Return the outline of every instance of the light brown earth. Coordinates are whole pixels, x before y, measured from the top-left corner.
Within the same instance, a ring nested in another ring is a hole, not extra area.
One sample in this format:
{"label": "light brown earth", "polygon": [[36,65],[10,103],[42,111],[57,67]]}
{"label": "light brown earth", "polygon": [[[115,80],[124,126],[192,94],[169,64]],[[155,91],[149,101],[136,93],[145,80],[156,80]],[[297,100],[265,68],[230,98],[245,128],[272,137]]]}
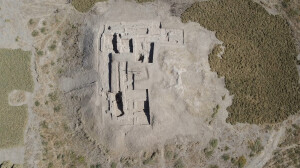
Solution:
{"label": "light brown earth", "polygon": [[[231,105],[232,99],[224,83],[224,78],[218,78],[217,74],[211,71],[208,60],[208,56],[215,44],[221,44],[213,32],[196,23],[189,23],[183,24],[177,16],[192,2],[158,1],[142,4],[138,4],[133,1],[112,1],[97,3],[88,13],[78,13],[67,0],[31,0],[17,1],[1,0],[0,5],[0,31],[4,36],[0,41],[0,48],[19,48],[32,51],[32,72],[35,84],[35,88],[30,101],[32,105],[29,109],[29,117],[25,135],[25,146],[6,149],[0,149],[0,161],[10,160],[14,163],[21,163],[25,167],[90,167],[100,165],[104,167],[166,167],[208,167],[214,165],[221,167],[239,167],[230,161],[243,156],[247,159],[246,168],[263,167],[273,159],[274,153],[287,135],[286,129],[293,124],[299,124],[299,114],[293,116],[281,123],[271,125],[239,124],[233,125],[225,122],[228,115],[226,108]],[[102,60],[99,56],[99,37],[102,32],[104,24],[110,22],[138,22],[139,20],[161,22],[163,28],[173,28],[185,30],[184,47],[161,47],[152,73],[155,74],[150,91],[152,96],[150,108],[154,117],[151,125],[147,127],[137,126],[124,129],[117,124],[105,125],[99,118],[101,105],[97,104],[98,92],[97,88],[101,78],[96,78],[89,72],[102,73],[94,69],[97,61]],[[251,151],[248,147],[250,141],[255,141],[258,137],[264,149],[250,158]],[[226,162],[222,158],[225,153],[231,158]],[[32,37],[33,30],[40,31],[38,36]],[[287,144],[292,147],[299,146],[299,144]],[[41,28],[45,28],[45,33],[41,32]],[[218,143],[212,145],[212,140]],[[11,22],[4,22],[7,18]],[[15,40],[18,35],[20,40]],[[87,82],[97,81],[91,84]]]}

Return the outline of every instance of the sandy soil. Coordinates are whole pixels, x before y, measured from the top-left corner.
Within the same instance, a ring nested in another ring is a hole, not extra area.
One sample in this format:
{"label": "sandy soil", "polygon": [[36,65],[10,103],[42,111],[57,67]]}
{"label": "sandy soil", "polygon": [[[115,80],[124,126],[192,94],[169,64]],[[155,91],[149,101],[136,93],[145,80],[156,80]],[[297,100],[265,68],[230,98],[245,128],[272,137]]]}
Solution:
{"label": "sandy soil", "polygon": [[[55,159],[59,154],[73,150],[86,157],[84,167],[101,162],[103,167],[109,167],[112,162],[118,162],[118,168],[124,167],[119,158],[133,158],[136,162],[133,167],[173,167],[176,160],[166,158],[166,145],[170,145],[177,153],[187,167],[205,167],[216,164],[220,167],[233,167],[230,161],[226,162],[220,159],[223,154],[229,154],[233,159],[243,155],[247,158],[247,167],[262,167],[271,158],[274,151],[285,133],[285,129],[290,122],[276,125],[269,129],[264,125],[260,126],[256,125],[244,124],[231,125],[225,122],[228,115],[226,108],[231,105],[232,97],[225,87],[223,78],[218,78],[216,73],[210,71],[208,60],[208,55],[215,44],[223,43],[215,37],[215,33],[205,29],[198,24],[194,23],[183,24],[177,16],[194,0],[186,1],[183,5],[181,1],[157,1],[153,3],[139,4],[122,0],[97,3],[89,13],[83,14],[76,12],[72,6],[66,0],[17,0],[13,1],[4,0],[0,2],[0,34],[4,36],[0,40],[0,48],[19,48],[32,51],[32,68],[35,84],[35,89],[29,102],[29,119],[25,135],[25,146],[0,150],[0,163],[5,160],[10,160],[14,163],[24,163],[24,167],[48,167],[50,160],[57,166],[62,166],[60,161]],[[174,28],[184,30],[185,34],[185,43],[183,47],[161,47],[154,67],[151,71],[155,76],[150,87],[151,101],[150,105],[153,117],[153,125],[146,127],[136,127],[124,128],[115,123],[106,124],[98,117],[102,107],[97,101],[101,96],[98,84],[102,81],[98,76],[99,71],[94,65],[103,58],[99,58],[99,40],[105,24],[109,22],[136,22],[140,20],[153,21],[160,21],[163,28]],[[250,151],[248,147],[248,142],[261,138],[264,149],[261,153],[253,157],[249,157]],[[47,135],[48,147],[58,141],[66,141],[58,148],[51,148],[49,158],[43,159],[46,146],[42,142],[41,135]],[[72,34],[75,39],[70,39],[69,49],[65,47],[62,43],[64,37],[69,37],[65,30],[75,29],[73,25],[78,25],[78,32]],[[211,157],[207,158],[203,152],[205,148],[210,148],[209,144],[211,139],[218,139],[218,145]],[[67,63],[65,61],[63,78],[56,72],[63,66],[56,60],[66,58],[71,53],[77,56]],[[143,164],[144,158],[156,150],[160,151],[156,162],[148,165]],[[59,88],[63,91],[62,98],[54,103],[49,101],[49,93],[54,93]],[[32,38],[31,31],[47,27],[47,34]],[[64,105],[60,113],[54,113],[53,109],[57,104]],[[48,48],[53,42],[57,42],[55,51],[50,52]],[[49,129],[45,129],[41,127],[40,121],[47,121]],[[65,123],[70,131],[66,133],[59,126]],[[39,57],[36,53],[36,49],[44,51],[44,55]],[[215,106],[219,107],[216,114],[212,117]],[[30,19],[35,20],[33,25],[27,24]],[[35,107],[35,101],[39,101],[41,105]],[[57,36],[57,31],[61,31],[61,36]],[[298,117],[290,117],[291,122]],[[47,22],[46,26],[43,25],[43,20]],[[225,152],[225,146],[230,147]]]}

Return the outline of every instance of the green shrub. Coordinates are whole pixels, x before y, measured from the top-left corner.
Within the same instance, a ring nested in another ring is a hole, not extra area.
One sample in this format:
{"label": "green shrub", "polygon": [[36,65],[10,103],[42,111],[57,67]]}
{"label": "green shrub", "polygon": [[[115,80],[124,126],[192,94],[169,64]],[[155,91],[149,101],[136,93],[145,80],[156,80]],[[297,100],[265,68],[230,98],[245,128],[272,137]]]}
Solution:
{"label": "green shrub", "polygon": [[173,158],[173,152],[171,151],[166,151],[165,153],[165,157],[168,161],[169,160]]}
{"label": "green shrub", "polygon": [[243,156],[242,156],[238,158],[237,163],[237,164],[239,168],[243,168],[245,166],[247,161],[245,157]]}
{"label": "green shrub", "polygon": [[111,168],[116,168],[117,167],[117,163],[113,162],[111,164]]}
{"label": "green shrub", "polygon": [[31,18],[28,22],[30,25],[34,24],[33,18],[32,20]]}
{"label": "green shrub", "polygon": [[43,26],[40,30],[41,33],[46,34],[46,28],[44,27]]}
{"label": "green shrub", "polygon": [[61,105],[58,105],[53,108],[54,112],[59,112],[61,109]]}
{"label": "green shrub", "polygon": [[217,106],[213,108],[213,111],[212,118],[214,118],[218,112],[219,108],[219,105],[215,105]]}
{"label": "green shrub", "polygon": [[206,148],[205,147],[204,152],[205,156],[208,158],[209,158],[213,155],[214,151],[212,150],[210,150]]}
{"label": "green shrub", "polygon": [[48,127],[48,125],[46,121],[44,119],[44,121],[40,123],[40,126],[45,129],[49,128]]}
{"label": "green shrub", "polygon": [[40,104],[40,102],[39,101],[35,101],[35,106],[39,106]]}
{"label": "green shrub", "polygon": [[53,162],[49,162],[51,163],[48,163],[48,168],[53,168],[54,167]]}
{"label": "green shrub", "polygon": [[55,101],[57,101],[58,97],[58,93],[56,92],[51,92],[53,93],[49,93],[48,96],[50,99],[50,100],[54,102]]}
{"label": "green shrub", "polygon": [[260,139],[258,138],[253,142],[249,142],[248,148],[252,150],[251,151],[252,155],[257,154],[259,154],[264,148],[261,143]]}
{"label": "green shrub", "polygon": [[48,47],[49,51],[54,51],[56,48],[56,44],[52,44]]}
{"label": "green shrub", "polygon": [[211,139],[213,140],[209,140],[211,141],[209,142],[211,146],[211,147],[216,148],[218,144],[218,140],[216,139]]}
{"label": "green shrub", "polygon": [[33,30],[31,34],[34,38],[35,37],[39,35],[39,32],[37,30]]}
{"label": "green shrub", "polygon": [[225,161],[229,160],[230,156],[228,154],[224,154],[221,156],[224,161]]}
{"label": "green shrub", "polygon": [[79,163],[83,164],[84,162],[85,164],[85,157],[83,156],[79,156],[77,159]]}
{"label": "green shrub", "polygon": [[40,56],[41,56],[45,53],[43,51],[39,50],[38,52],[37,50],[37,55]]}

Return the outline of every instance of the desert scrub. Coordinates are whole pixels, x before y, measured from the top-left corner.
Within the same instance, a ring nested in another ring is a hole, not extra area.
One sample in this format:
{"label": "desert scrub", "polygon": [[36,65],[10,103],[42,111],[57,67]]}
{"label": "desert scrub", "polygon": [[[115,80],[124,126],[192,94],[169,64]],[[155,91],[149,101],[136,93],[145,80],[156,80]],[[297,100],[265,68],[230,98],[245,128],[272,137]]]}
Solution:
{"label": "desert scrub", "polygon": [[39,101],[35,101],[35,106],[39,106],[40,104],[40,102]]}
{"label": "desert scrub", "polygon": [[150,157],[149,157],[143,161],[144,166],[145,165],[153,163],[157,157],[157,152],[153,152]]}
{"label": "desert scrub", "polygon": [[154,2],[154,0],[136,0],[136,2],[141,3],[150,2]]}
{"label": "desert scrub", "polygon": [[285,150],[284,149],[278,150],[275,151],[272,158],[266,163],[264,167],[298,167],[296,168],[300,167],[300,146],[294,146],[296,147],[289,148]]}
{"label": "desert scrub", "polygon": [[52,43],[54,44],[52,44],[48,47],[49,51],[54,51],[56,48],[56,44]]}
{"label": "desert scrub", "polygon": [[225,76],[225,84],[231,95],[234,95],[232,105],[227,108],[229,115],[226,121],[235,124],[236,122],[261,124],[266,123],[276,123],[285,120],[289,115],[297,113],[300,107],[300,88],[298,82],[299,78],[296,67],[296,51],[290,28],[287,21],[278,16],[268,14],[262,6],[250,0],[236,1],[238,0],[215,0],[195,3],[182,14],[181,18],[183,22],[191,21],[196,22],[210,30],[215,31],[218,39],[224,42],[225,51],[222,55],[222,58],[215,56],[219,49],[214,49],[209,56],[209,62],[211,69],[221,76]]}
{"label": "desert scrub", "polygon": [[58,105],[53,108],[54,112],[59,112],[61,109],[61,105]]}
{"label": "desert scrub", "polygon": [[215,150],[210,150],[207,148],[205,148],[204,151],[205,156],[208,158],[209,158],[213,155],[214,151]]}
{"label": "desert scrub", "polygon": [[218,106],[220,105],[215,105],[217,106],[213,108],[213,113],[211,117],[214,118],[215,118],[215,117],[218,112],[220,107]]}
{"label": "desert scrub", "polygon": [[31,34],[34,38],[35,37],[39,35],[39,32],[37,30],[33,30]]}
{"label": "desert scrub", "polygon": [[219,166],[217,165],[210,165],[209,168],[219,168]]}
{"label": "desert scrub", "polygon": [[23,138],[26,123],[27,119],[27,105],[17,106],[9,106],[8,101],[8,94],[13,90],[22,90],[30,92],[34,91],[33,90],[33,81],[30,68],[31,52],[27,51],[23,51],[19,49],[14,50],[10,49],[0,49],[0,82],[1,80],[0,89],[0,148],[6,148],[23,144]]}
{"label": "desert scrub", "polygon": [[264,148],[261,143],[261,142],[260,138],[258,138],[253,142],[254,141],[250,141],[248,147],[251,151],[250,156],[253,156],[260,153]]}
{"label": "desert scrub", "polygon": [[88,10],[93,7],[95,3],[99,2],[103,2],[108,0],[72,0],[71,4],[72,4],[77,11],[85,13],[84,12],[90,11]]}
{"label": "desert scrub", "polygon": [[243,168],[246,164],[247,161],[245,157],[244,156],[240,156],[237,161],[236,163],[239,168]]}
{"label": "desert scrub", "polygon": [[58,92],[56,91],[53,92],[48,94],[48,96],[52,102],[54,102],[58,100]]}
{"label": "desert scrub", "polygon": [[117,167],[117,163],[113,162],[112,162],[110,167],[112,168],[116,168]]}
{"label": "desert scrub", "polygon": [[209,142],[212,148],[216,148],[218,144],[218,140],[216,139],[211,139],[213,140],[209,140],[211,141]]}
{"label": "desert scrub", "polygon": [[174,164],[174,168],[184,168],[185,167],[183,162],[181,158],[177,160]]}
{"label": "desert scrub", "polygon": [[31,18],[28,22],[30,25],[34,24],[33,18],[32,20]]}
{"label": "desert scrub", "polygon": [[37,55],[40,56],[41,56],[45,53],[43,51],[39,50],[38,52],[37,50]]}
{"label": "desert scrub", "polygon": [[47,31],[45,27],[42,27],[40,30],[40,31],[42,34],[46,34],[46,30]]}
{"label": "desert scrub", "polygon": [[90,168],[102,168],[101,164],[97,164],[95,165],[91,165]]}
{"label": "desert scrub", "polygon": [[230,159],[230,156],[228,154],[224,154],[221,156],[224,161],[226,161]]}

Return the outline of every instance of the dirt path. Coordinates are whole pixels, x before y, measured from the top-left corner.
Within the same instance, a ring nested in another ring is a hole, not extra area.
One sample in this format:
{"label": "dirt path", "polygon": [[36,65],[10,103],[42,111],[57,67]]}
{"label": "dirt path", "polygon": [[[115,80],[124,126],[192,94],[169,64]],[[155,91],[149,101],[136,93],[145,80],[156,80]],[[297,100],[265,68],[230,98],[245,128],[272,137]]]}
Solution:
{"label": "dirt path", "polygon": [[281,127],[279,131],[273,131],[269,140],[263,151],[246,167],[251,168],[261,168],[272,158],[272,154],[273,152],[277,147],[279,143],[280,138],[284,135],[285,129],[285,127]]}

